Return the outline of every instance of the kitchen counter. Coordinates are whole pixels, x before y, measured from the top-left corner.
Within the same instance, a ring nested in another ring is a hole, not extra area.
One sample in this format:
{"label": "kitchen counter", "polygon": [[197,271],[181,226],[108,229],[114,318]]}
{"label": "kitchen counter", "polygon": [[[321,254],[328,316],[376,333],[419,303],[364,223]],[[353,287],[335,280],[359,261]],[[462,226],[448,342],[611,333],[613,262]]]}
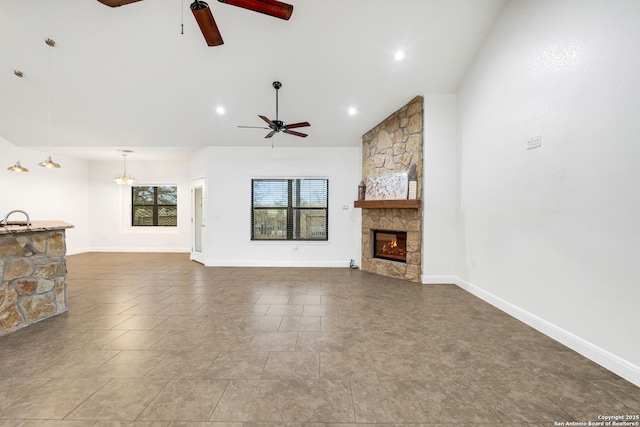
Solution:
{"label": "kitchen counter", "polygon": [[0,336],[7,334],[47,318],[66,312],[68,307],[66,271],[66,229],[74,227],[70,224],[62,221],[34,221],[28,226],[23,223],[9,221],[8,225],[0,227]]}
{"label": "kitchen counter", "polygon": [[75,226],[63,221],[31,221],[31,225],[27,226],[25,221],[9,221],[9,223],[5,226],[0,225],[0,235],[6,234],[53,230],[58,230],[70,228]]}

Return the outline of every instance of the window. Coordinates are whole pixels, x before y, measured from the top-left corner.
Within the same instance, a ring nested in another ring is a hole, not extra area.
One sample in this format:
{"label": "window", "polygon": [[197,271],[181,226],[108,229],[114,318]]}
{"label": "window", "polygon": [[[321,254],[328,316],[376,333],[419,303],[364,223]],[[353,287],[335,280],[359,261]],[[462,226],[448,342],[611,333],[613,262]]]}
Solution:
{"label": "window", "polygon": [[252,187],[251,240],[328,240],[328,179],[253,179]]}
{"label": "window", "polygon": [[132,186],[132,226],[177,226],[177,186]]}

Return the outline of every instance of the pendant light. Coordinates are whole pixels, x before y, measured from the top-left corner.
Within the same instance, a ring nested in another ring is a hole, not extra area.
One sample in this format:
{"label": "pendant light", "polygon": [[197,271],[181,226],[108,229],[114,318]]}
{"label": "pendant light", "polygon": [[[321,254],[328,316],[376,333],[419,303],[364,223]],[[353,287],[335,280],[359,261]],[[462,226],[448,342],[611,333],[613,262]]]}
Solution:
{"label": "pendant light", "polygon": [[[50,47],[49,52],[49,71],[48,94],[48,145],[50,150],[51,144],[51,51],[55,45],[55,41],[47,38],[44,42]],[[59,164],[53,161],[50,154],[49,154],[46,160],[40,163],[39,162],[39,166],[46,168],[53,169],[58,169],[62,167]]]}
{"label": "pendant light", "polygon": [[[15,164],[7,169],[8,171],[21,173],[25,172],[29,172],[29,170],[21,165],[19,159]],[[16,102],[17,106],[16,110],[19,115],[20,107],[20,92],[19,88],[20,84],[18,79],[18,83],[16,93]],[[20,125],[19,120],[16,120],[17,128],[17,137],[16,142],[19,146],[20,132]],[[25,75],[20,70],[14,70],[14,74],[19,78],[21,78]]]}
{"label": "pendant light", "polygon": [[114,178],[114,182],[120,185],[126,184],[129,185],[133,185],[136,181],[134,177],[130,175],[127,175],[126,168],[126,157],[128,153],[134,153],[130,150],[119,150],[122,152],[123,160],[123,174],[119,175]]}
{"label": "pendant light", "polygon": [[23,172],[28,172],[30,171],[26,168],[22,166],[21,167],[20,161],[16,161],[15,165],[8,168],[9,171],[14,172],[22,173]]}

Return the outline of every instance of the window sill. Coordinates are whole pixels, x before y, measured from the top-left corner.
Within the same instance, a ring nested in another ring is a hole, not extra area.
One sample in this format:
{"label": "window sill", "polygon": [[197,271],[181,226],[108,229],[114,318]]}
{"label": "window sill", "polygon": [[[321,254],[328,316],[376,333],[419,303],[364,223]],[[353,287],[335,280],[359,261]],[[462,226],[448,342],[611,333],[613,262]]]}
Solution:
{"label": "window sill", "polygon": [[174,226],[126,226],[123,230],[124,233],[135,234],[178,234],[178,228],[180,227]]}
{"label": "window sill", "polygon": [[297,240],[299,241],[293,240],[249,240],[249,244],[264,245],[286,245],[293,246],[297,245],[308,246],[321,246],[328,245],[331,241],[321,241]]}

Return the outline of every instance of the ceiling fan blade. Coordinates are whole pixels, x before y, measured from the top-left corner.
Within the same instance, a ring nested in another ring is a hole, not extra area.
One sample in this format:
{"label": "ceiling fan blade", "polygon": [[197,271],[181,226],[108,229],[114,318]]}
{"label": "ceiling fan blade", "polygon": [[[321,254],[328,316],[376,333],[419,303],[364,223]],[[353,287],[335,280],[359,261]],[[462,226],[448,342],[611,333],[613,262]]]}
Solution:
{"label": "ceiling fan blade", "polygon": [[298,123],[288,124],[284,126],[288,129],[303,127],[307,127],[310,126],[310,123],[306,122],[299,122],[301,123]]}
{"label": "ceiling fan blade", "polygon": [[259,115],[259,117],[271,126],[277,126],[272,121],[265,116]]}
{"label": "ceiling fan blade", "polygon": [[218,46],[224,44],[222,37],[209,7],[206,2],[199,0],[195,0],[190,6],[190,7],[206,41],[208,46]]}
{"label": "ceiling fan blade", "polygon": [[239,128],[247,128],[264,129],[270,129],[269,127],[265,127],[249,126],[236,126]]}
{"label": "ceiling fan blade", "polygon": [[302,137],[307,137],[308,135],[306,134],[294,131],[287,130],[283,130],[283,133],[291,134],[292,135]]}
{"label": "ceiling fan blade", "polygon": [[220,2],[254,11],[285,20],[289,20],[293,11],[293,5],[288,4],[275,0],[217,0]]}
{"label": "ceiling fan blade", "polygon": [[142,0],[97,0],[101,3],[108,6],[113,7],[117,7],[128,4],[140,1]]}
{"label": "ceiling fan blade", "polygon": [[273,130],[272,131],[268,133],[265,137],[266,138],[270,138],[277,132]]}

